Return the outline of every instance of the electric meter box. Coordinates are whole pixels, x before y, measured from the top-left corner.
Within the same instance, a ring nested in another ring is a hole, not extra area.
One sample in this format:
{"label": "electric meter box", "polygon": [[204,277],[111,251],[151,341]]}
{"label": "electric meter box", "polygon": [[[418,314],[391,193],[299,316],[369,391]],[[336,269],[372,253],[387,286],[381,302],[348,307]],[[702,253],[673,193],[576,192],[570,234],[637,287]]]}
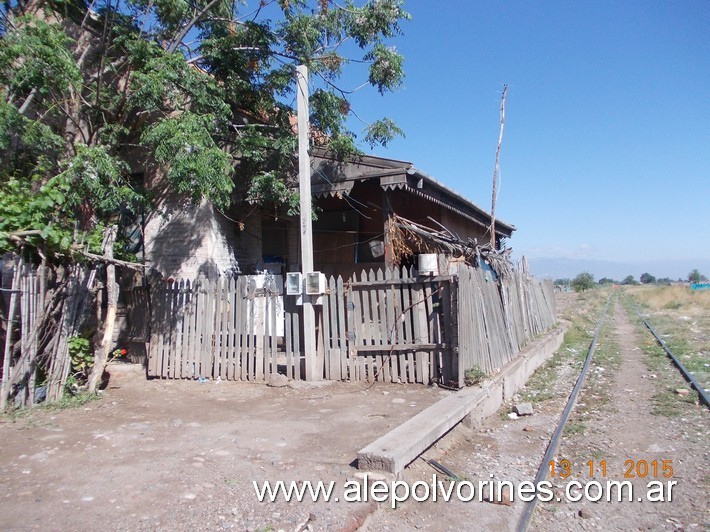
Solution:
{"label": "electric meter box", "polygon": [[326,289],[326,278],[324,274],[320,272],[311,272],[306,274],[306,295],[321,295],[325,293]]}
{"label": "electric meter box", "polygon": [[302,295],[303,291],[303,278],[301,272],[288,272],[286,275],[286,295]]}

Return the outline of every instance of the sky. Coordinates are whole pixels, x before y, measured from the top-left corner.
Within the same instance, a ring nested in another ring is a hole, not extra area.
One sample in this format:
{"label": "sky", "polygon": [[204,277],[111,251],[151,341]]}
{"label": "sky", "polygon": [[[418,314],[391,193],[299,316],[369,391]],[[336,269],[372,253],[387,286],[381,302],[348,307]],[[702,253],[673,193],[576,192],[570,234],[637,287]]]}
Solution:
{"label": "sky", "polygon": [[388,115],[405,131],[406,137],[371,152],[377,155],[407,161],[490,211],[494,162],[500,127],[500,104],[504,84],[508,85],[504,134],[500,159],[501,179],[496,209],[497,217],[518,227],[509,243],[517,256],[634,262],[710,258],[710,1],[533,1],[409,0],[404,7],[414,18],[402,24],[404,35],[390,41],[405,58],[406,79],[402,88],[383,97],[374,90],[356,92],[350,103],[366,121]]}

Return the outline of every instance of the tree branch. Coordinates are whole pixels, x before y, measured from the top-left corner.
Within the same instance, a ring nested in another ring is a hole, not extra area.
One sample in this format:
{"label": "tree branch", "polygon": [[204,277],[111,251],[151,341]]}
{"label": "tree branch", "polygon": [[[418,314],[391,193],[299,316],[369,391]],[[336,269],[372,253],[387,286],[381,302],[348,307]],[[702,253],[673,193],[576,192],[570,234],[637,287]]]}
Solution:
{"label": "tree branch", "polygon": [[33,100],[37,92],[37,88],[35,87],[34,86],[25,100],[20,108],[18,110],[19,115],[23,115],[27,109],[29,105]]}
{"label": "tree branch", "polygon": [[108,257],[101,255],[94,254],[87,251],[80,251],[81,254],[86,257],[93,260],[126,267],[137,270],[142,269],[148,268],[148,266],[144,264],[137,263],[116,259],[112,257]]}
{"label": "tree branch", "polygon": [[206,13],[220,1],[218,0],[211,0],[205,7],[194,16],[190,22],[188,22],[178,35],[175,38],[167,49],[168,52],[171,53],[175,52],[177,48],[182,41],[189,32],[205,13]]}

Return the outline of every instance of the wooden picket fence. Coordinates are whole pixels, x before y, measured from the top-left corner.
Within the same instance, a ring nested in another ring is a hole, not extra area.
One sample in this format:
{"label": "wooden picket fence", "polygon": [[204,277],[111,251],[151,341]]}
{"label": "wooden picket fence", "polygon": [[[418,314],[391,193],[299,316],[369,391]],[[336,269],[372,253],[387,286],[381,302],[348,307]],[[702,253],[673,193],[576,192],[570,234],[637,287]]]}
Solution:
{"label": "wooden picket fence", "polygon": [[446,316],[450,315],[452,276],[416,277],[413,270],[401,269],[362,272],[360,276],[354,276],[344,283],[341,277],[329,279],[329,294],[318,317],[323,333],[325,379],[335,380],[404,382],[409,383],[428,383],[441,377],[448,379],[452,376],[451,353],[453,330],[447,324]]}
{"label": "wooden picket fence", "polygon": [[[246,380],[265,380],[273,373],[279,373],[278,335],[272,333],[277,327],[276,308],[282,295],[272,285],[260,290],[250,286],[247,276],[216,279],[199,278],[195,283],[188,280],[176,281],[152,290],[151,337],[148,361],[148,375],[167,378]],[[290,319],[286,326],[282,356],[283,373],[294,379],[301,379],[301,370],[298,325],[298,319]]]}
{"label": "wooden picket fence", "polygon": [[[175,281],[152,289],[151,333],[147,375],[165,378],[212,379],[264,381],[273,373],[282,373],[295,380],[304,379],[303,330],[299,307],[292,296],[284,296],[280,287],[270,283],[261,290],[250,286],[249,277]],[[439,302],[441,292],[448,295],[451,278],[414,279],[410,270],[383,271],[363,272],[359,279],[329,278],[327,291],[316,308],[316,357],[324,378],[331,380],[380,380],[428,383],[440,374],[448,345],[443,342],[444,331]],[[129,307],[129,324],[142,321],[135,318]],[[277,308],[282,305],[284,313],[277,313]]]}
{"label": "wooden picket fence", "polygon": [[555,312],[553,286],[550,281],[540,282],[529,276],[515,271],[507,277],[494,281],[491,272],[465,266],[460,268],[458,275],[458,322],[467,324],[458,330],[459,350],[458,385],[462,386],[466,371],[478,367],[488,375],[514,358],[528,341],[551,327],[555,322]]}
{"label": "wooden picket fence", "polygon": [[[436,382],[456,387],[463,387],[466,370],[477,367],[490,374],[512,359],[529,340],[554,324],[555,315],[552,285],[548,282],[540,283],[527,275],[515,272],[503,279],[494,280],[491,272],[463,266],[457,275],[422,277],[407,269],[368,271],[347,279],[331,277],[316,309],[316,369],[326,380],[378,381],[426,384]],[[265,381],[276,372],[295,380],[304,379],[303,326],[295,296],[285,296],[280,285],[269,279],[259,288],[248,275],[234,278],[184,280],[153,287],[148,375],[165,378]]]}

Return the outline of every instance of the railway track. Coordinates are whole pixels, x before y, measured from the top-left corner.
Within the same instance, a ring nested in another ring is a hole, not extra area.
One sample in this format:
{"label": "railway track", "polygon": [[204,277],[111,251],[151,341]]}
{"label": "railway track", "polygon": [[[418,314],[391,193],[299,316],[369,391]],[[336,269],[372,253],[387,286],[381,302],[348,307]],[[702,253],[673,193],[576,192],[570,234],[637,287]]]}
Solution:
{"label": "railway track", "polygon": [[672,352],[662,338],[653,328],[647,319],[643,317],[638,308],[636,306],[635,310],[638,316],[654,337],[659,344],[664,350],[675,366],[676,366],[683,377],[699,395],[699,400],[708,407],[710,408],[710,398],[707,391],[699,384],[693,375]]}
{"label": "railway track", "polygon": [[[549,468],[548,464],[552,461],[557,451],[562,434],[583,384],[594,354],[598,339],[609,312],[609,308],[612,300],[612,295],[610,295],[607,300],[605,307],[599,320],[586,356],[584,364],[555,430],[553,433],[542,461],[535,478],[535,485],[538,485],[547,478],[549,472]],[[533,498],[530,502],[526,503],[519,521],[517,528],[518,531],[523,532],[527,530],[535,510],[537,503],[537,498]]]}
{"label": "railway track", "polygon": [[[554,462],[563,432],[584,382],[595,352],[600,333],[609,314],[609,309],[615,296],[612,292],[607,300],[605,307],[599,319],[581,371],[551,438],[534,480],[536,486],[547,479],[550,469],[549,464]],[[641,313],[635,305],[634,310],[639,318],[671,360],[682,376],[698,394],[700,402],[710,408],[710,399],[706,390],[700,385],[692,374],[672,352],[664,340],[654,329],[647,319]],[[516,529],[521,532],[527,531],[535,511],[538,500],[537,496],[525,504]]]}
{"label": "railway track", "polygon": [[[707,507],[707,473],[710,462],[705,446],[710,433],[710,414],[705,405],[686,395],[678,393],[684,382],[660,349],[646,350],[652,339],[620,292],[609,294],[600,291],[560,301],[568,303],[560,315],[571,323],[565,345],[507,406],[478,427],[459,426],[408,467],[405,478],[411,487],[427,483],[439,498],[419,499],[376,513],[371,520],[372,530],[471,529],[539,530],[546,532],[599,529],[701,529],[710,523],[710,511]],[[511,416],[515,405],[530,402],[534,414]],[[433,474],[449,491],[434,488]]]}

